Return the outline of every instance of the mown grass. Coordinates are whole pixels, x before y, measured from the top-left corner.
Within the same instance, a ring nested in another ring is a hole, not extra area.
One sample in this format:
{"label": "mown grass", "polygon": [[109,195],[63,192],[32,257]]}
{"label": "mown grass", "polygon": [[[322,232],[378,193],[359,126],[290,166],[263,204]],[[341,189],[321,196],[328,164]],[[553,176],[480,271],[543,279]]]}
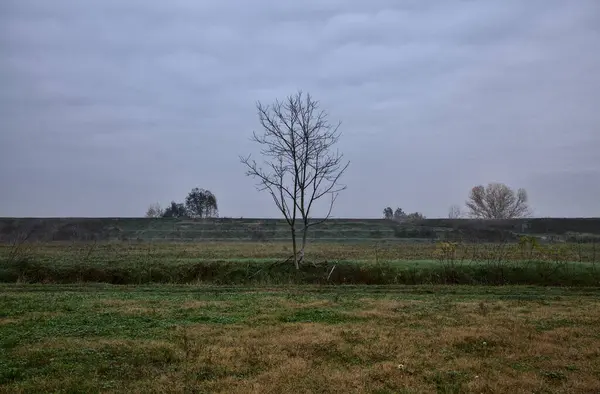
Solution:
{"label": "mown grass", "polygon": [[[578,249],[581,245],[546,246],[527,249],[521,245],[452,245],[443,243],[435,245],[350,245],[328,244],[312,245],[307,252],[308,262],[297,272],[290,263],[278,264],[290,255],[289,246],[282,244],[249,244],[245,243],[191,244],[66,243],[24,243],[16,246],[5,245],[0,248],[0,282],[55,283],[98,282],[119,284],[170,283],[257,284],[486,284],[490,285],[527,284],[562,286],[600,286],[600,269],[592,259],[578,258],[586,255]],[[568,251],[577,251],[577,257]]]}
{"label": "mown grass", "polygon": [[[271,261],[288,258],[291,254],[291,246],[289,242],[209,242],[187,243],[169,242],[118,242],[29,242],[21,246],[21,253],[34,259],[42,260],[47,259],[67,261],[162,260],[221,260],[244,261],[250,260]],[[567,261],[600,263],[600,248],[591,243],[576,243],[544,244],[533,248],[529,245],[513,243],[458,243],[455,253],[456,260],[484,261],[501,259],[505,261],[554,261],[558,259]],[[308,244],[307,257],[314,261],[345,260],[368,262],[383,262],[397,260],[427,260],[432,258],[441,243],[414,243],[380,242],[373,241],[357,243],[320,243]],[[10,244],[0,244],[0,258],[8,256],[14,247]]]}
{"label": "mown grass", "polygon": [[38,392],[229,393],[327,393],[331,392],[402,393],[595,393],[600,391],[600,288],[572,288],[445,286],[324,286],[260,287],[204,286],[18,285],[0,285],[0,392],[13,393]]}

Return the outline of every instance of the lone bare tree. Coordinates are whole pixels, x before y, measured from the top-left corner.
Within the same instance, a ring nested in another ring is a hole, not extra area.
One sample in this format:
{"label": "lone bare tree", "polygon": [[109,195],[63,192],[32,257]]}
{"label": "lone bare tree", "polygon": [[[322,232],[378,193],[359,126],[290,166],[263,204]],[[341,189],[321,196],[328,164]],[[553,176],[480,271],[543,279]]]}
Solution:
{"label": "lone bare tree", "polygon": [[521,188],[516,192],[504,184],[500,183],[490,183],[485,188],[481,185],[473,187],[466,203],[470,216],[475,218],[492,219],[502,219],[523,218],[531,215],[531,210],[528,204],[528,198],[526,190]]}
{"label": "lone bare tree", "polygon": [[[249,156],[239,158],[247,168],[246,175],[258,180],[257,190],[268,192],[290,227],[293,250],[293,260],[297,270],[304,256],[308,229],[323,222],[329,218],[337,196],[346,186],[339,184],[339,180],[350,163],[344,161],[343,154],[333,149],[340,136],[339,128],[341,123],[331,124],[328,120],[328,113],[320,109],[320,103],[312,99],[311,95],[299,91],[282,101],[277,100],[270,105],[257,104],[258,116],[264,132],[260,135],[254,132],[252,140],[260,145],[264,163],[259,164]],[[315,202],[325,196],[330,196],[328,212],[324,218],[317,220],[311,219],[311,211]],[[298,252],[296,221],[302,224],[300,231],[302,235],[301,248]]]}
{"label": "lone bare tree", "polygon": [[450,206],[448,216],[449,219],[457,219],[462,217],[462,212],[461,208],[458,204],[454,204]]}

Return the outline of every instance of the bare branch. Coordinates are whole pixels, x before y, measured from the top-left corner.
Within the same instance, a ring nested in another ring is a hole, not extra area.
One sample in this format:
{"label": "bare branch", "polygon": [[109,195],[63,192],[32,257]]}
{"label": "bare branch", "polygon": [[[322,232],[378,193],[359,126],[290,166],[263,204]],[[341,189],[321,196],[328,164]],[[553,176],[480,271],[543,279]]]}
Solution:
{"label": "bare branch", "polygon": [[[344,161],[343,155],[333,149],[340,136],[340,122],[330,125],[327,112],[320,109],[320,104],[308,94],[304,95],[301,90],[289,96],[283,102],[277,101],[270,105],[257,104],[258,117],[264,132],[259,135],[254,131],[252,140],[261,146],[260,152],[264,159],[264,169],[249,157],[240,159],[247,168],[246,174],[258,180],[258,190],[268,190],[276,205],[291,226],[295,252],[295,229],[296,211],[300,214],[303,225],[302,253],[306,242],[307,229],[329,218],[339,192],[345,190],[346,186],[339,184],[339,180],[350,164]],[[332,197],[326,218],[313,222],[309,216],[315,202],[328,194]]]}
{"label": "bare branch", "polygon": [[486,187],[480,185],[473,188],[466,203],[466,205],[469,210],[469,216],[476,218],[495,219],[501,219],[522,218],[530,216],[531,212],[528,202],[527,194],[524,189],[519,189],[517,193],[504,184],[498,183],[491,183]]}
{"label": "bare branch", "polygon": [[331,213],[335,202],[338,196],[338,193],[333,193],[335,194],[331,194],[331,202],[330,202],[328,211],[325,217],[320,220],[307,223],[305,227],[307,229],[313,226],[318,225],[329,219],[331,217]]}
{"label": "bare branch", "polygon": [[450,205],[448,216],[451,219],[457,219],[462,217],[462,212],[460,206],[456,204],[455,204],[451,206]]}

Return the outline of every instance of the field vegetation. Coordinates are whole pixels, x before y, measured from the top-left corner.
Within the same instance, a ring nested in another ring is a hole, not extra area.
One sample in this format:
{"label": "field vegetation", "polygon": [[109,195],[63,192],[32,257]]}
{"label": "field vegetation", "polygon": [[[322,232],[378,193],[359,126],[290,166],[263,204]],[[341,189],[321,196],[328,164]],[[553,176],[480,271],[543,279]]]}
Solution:
{"label": "field vegetation", "polygon": [[597,289],[573,288],[446,286],[344,286],[340,287],[290,286],[249,287],[158,285],[149,286],[75,285],[0,285],[0,393],[52,392],[215,393],[466,393],[597,393],[600,386],[600,300]]}
{"label": "field vegetation", "polygon": [[[208,219],[160,218],[0,218],[0,243],[10,243],[19,238],[26,238],[30,241],[50,242],[67,241],[182,242],[290,242],[289,227],[284,220],[272,219],[236,219],[228,218]],[[549,218],[511,220],[428,219],[406,223],[393,220],[377,219],[330,219],[308,230],[309,244],[327,243],[400,242],[406,243],[446,241],[461,241],[467,243],[518,241],[520,236],[535,236],[542,242],[600,243],[600,218],[575,218],[571,219]]]}
{"label": "field vegetation", "polygon": [[523,237],[519,243],[456,243],[448,242],[426,243],[361,243],[355,244],[319,243],[311,244],[307,251],[307,259],[300,270],[290,270],[289,245],[282,243],[252,243],[242,242],[196,243],[96,242],[60,242],[50,243],[28,242],[0,245],[0,281],[9,282],[52,283],[103,282],[118,284],[169,283],[256,284],[308,283],[319,284],[529,284],[564,286],[594,286],[600,284],[600,271],[595,243],[540,244],[532,238]]}
{"label": "field vegetation", "polygon": [[[291,244],[274,240],[278,233],[277,221],[247,221],[244,225],[252,231],[268,229],[275,237],[239,239],[234,220],[190,221],[167,219],[29,221],[22,219],[4,222],[0,247],[0,363],[0,393],[54,392],[59,393],[335,393],[600,393],[600,270],[594,232],[585,236],[556,231],[561,238],[544,238],[539,234],[516,233],[523,225],[497,222],[494,229],[461,222],[450,230],[434,220],[425,225],[402,226],[386,221],[340,221],[338,228],[326,221],[322,230],[339,239],[336,243],[321,239],[314,231],[299,270],[289,259]],[[175,243],[171,237],[184,231],[192,241]],[[485,234],[481,238],[451,236],[478,232]],[[378,231],[390,231],[392,236],[376,237]],[[207,234],[216,234],[216,238],[201,238]],[[341,240],[346,230],[353,235]]]}

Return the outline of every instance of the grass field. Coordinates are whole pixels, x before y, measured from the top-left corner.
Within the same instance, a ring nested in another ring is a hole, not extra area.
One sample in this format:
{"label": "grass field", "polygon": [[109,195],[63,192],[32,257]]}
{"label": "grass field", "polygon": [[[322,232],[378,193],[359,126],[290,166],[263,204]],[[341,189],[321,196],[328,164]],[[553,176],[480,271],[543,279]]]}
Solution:
{"label": "grass field", "polygon": [[[247,242],[229,241],[227,242],[206,242],[192,243],[170,242],[37,242],[25,244],[20,252],[34,258],[66,261],[86,259],[90,261],[111,260],[153,260],[157,259],[170,261],[191,259],[206,261],[226,260],[231,261],[273,261],[288,258],[291,253],[291,242]],[[540,245],[534,248],[516,243],[465,243],[456,245],[455,256],[456,260],[473,260],[482,261],[502,259],[508,261],[550,261],[561,260],[583,262],[600,262],[600,246],[589,243],[565,243],[550,245]],[[423,260],[433,259],[443,242],[413,243],[398,243],[367,241],[358,243],[317,243],[308,245],[307,256],[316,261],[329,260],[333,261],[346,260],[365,262]],[[0,256],[7,256],[14,247],[9,244],[0,244]]]}
{"label": "grass field", "polygon": [[451,284],[531,284],[561,286],[600,286],[600,267],[597,267],[595,244],[526,245],[512,244],[477,244],[421,243],[409,244],[387,243],[367,243],[351,244],[319,243],[310,245],[306,255],[309,262],[296,272],[291,263],[279,264],[291,255],[289,245],[284,243],[257,243],[237,242],[215,243],[150,243],[102,242],[46,243],[35,242],[0,246],[0,282],[53,283],[100,282],[116,284],[170,283],[251,284]]}
{"label": "grass field", "polygon": [[[143,218],[0,218],[0,242],[6,242],[23,233],[29,234],[31,240],[47,242],[52,241],[92,240],[109,241],[163,241],[194,242],[289,241],[289,227],[283,219],[188,219],[166,218],[155,219]],[[308,237],[311,242],[362,242],[367,241],[420,242],[451,240],[488,241],[514,240],[520,235],[532,235],[540,238],[573,242],[581,240],[600,243],[600,218],[534,218],[509,220],[428,219],[420,221],[401,222],[379,219],[331,219],[309,230]]]}
{"label": "grass field", "polygon": [[108,392],[235,393],[331,393],[336,392],[395,393],[600,393],[600,296],[597,288],[481,287],[475,286],[378,286],[208,287],[204,286],[18,285],[0,285],[0,393],[45,392],[78,393]]}
{"label": "grass field", "polygon": [[[297,272],[290,262],[282,263],[291,253],[289,243],[272,242],[284,233],[277,221],[247,222],[240,228],[241,221],[95,220],[56,219],[37,223],[39,232],[27,240],[17,237],[24,222],[5,220],[0,228],[4,241],[0,243],[0,310],[0,393],[52,392],[57,393],[133,392],[217,393],[600,393],[600,270],[595,238],[564,234],[550,243],[543,236],[527,237],[511,232],[522,224],[500,223],[501,229],[477,229],[477,224],[467,223],[452,229],[428,226],[403,227],[388,221],[342,221],[328,224],[323,233],[313,233],[302,269]],[[469,230],[483,231],[486,240],[508,231],[517,242],[445,242],[449,235]],[[543,221],[531,226],[538,231],[555,222]],[[570,222],[561,221],[556,230],[565,230]],[[169,237],[187,241],[169,243]]]}

